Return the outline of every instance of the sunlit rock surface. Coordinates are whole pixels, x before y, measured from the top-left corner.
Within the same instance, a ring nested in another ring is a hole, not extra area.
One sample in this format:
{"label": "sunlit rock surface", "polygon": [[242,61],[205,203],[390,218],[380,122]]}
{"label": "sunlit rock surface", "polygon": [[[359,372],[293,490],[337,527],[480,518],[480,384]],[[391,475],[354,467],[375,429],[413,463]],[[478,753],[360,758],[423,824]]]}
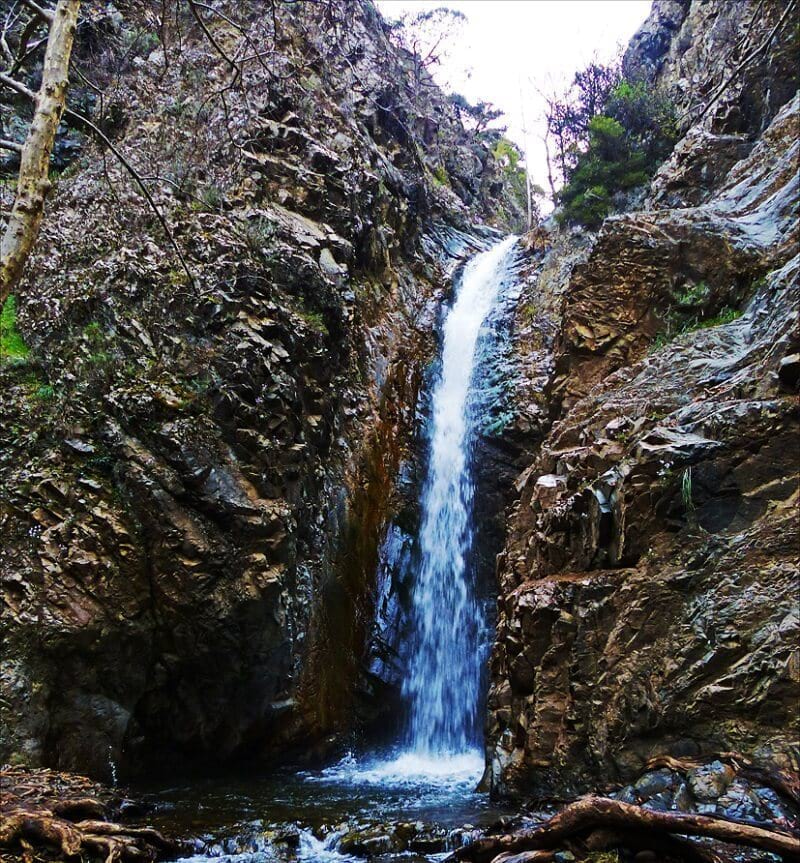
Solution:
{"label": "sunlit rock surface", "polygon": [[[517,342],[519,358],[533,386],[520,392],[525,406],[532,398],[554,422],[531,440],[529,464],[517,479],[520,498],[509,513],[509,539],[498,561],[500,596],[487,725],[487,783],[498,793],[582,792],[608,781],[632,781],[656,755],[694,756],[738,749],[763,764],[796,770],[800,684],[797,521],[800,436],[797,402],[798,308],[798,104],[796,74],[783,66],[792,34],[775,41],[744,74],[757,93],[738,77],[702,118],[697,110],[684,124],[685,136],[654,179],[643,209],[608,218],[595,237],[544,227],[530,237]],[[734,43],[744,35],[756,4],[655,3],[652,16],[629,48],[625,64],[667,91],[684,108],[704,104],[736,66]],[[783,4],[766,4],[755,43],[777,24]]]}

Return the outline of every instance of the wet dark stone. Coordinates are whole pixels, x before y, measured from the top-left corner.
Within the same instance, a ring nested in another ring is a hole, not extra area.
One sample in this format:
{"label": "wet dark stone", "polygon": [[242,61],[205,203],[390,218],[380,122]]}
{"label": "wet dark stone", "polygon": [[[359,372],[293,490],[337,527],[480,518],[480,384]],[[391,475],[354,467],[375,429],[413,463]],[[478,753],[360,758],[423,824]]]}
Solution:
{"label": "wet dark stone", "polygon": [[671,771],[667,769],[662,769],[657,771],[644,774],[634,785],[635,790],[641,800],[646,800],[662,792],[673,789],[678,783],[676,775]]}
{"label": "wet dark stone", "polygon": [[696,799],[703,802],[716,800],[723,794],[730,784],[734,775],[733,769],[719,761],[714,761],[709,764],[694,768],[688,772],[687,777],[689,788]]}

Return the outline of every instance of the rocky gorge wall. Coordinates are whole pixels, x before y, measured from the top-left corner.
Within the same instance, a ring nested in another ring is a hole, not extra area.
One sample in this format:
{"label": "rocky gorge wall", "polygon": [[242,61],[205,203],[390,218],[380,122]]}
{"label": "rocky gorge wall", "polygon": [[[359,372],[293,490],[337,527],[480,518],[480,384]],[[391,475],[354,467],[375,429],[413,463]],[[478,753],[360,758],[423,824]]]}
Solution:
{"label": "rocky gorge wall", "polygon": [[800,692],[797,507],[800,460],[798,297],[798,120],[796,24],[785,26],[787,4],[656,1],[651,16],[630,44],[623,66],[674,100],[683,136],[636,207],[607,218],[596,234],[546,223],[529,236],[515,336],[517,363],[523,370],[518,402],[529,429],[527,466],[517,479],[518,500],[509,511],[507,544],[498,559],[499,621],[490,672],[486,783],[499,795],[569,794],[635,779],[654,756],[706,756],[735,749],[764,765],[797,771]]}
{"label": "rocky gorge wall", "polygon": [[79,155],[58,178],[34,258],[18,296],[18,328],[31,350],[26,360],[0,366],[0,566],[3,606],[0,716],[0,759],[83,771],[106,778],[156,762],[167,767],[190,759],[227,760],[246,753],[322,752],[347,730],[369,699],[366,660],[378,549],[386,522],[398,506],[398,477],[413,445],[413,418],[424,369],[434,347],[435,312],[447,286],[446,271],[469,238],[455,230],[518,213],[488,142],[465,130],[454,108],[391,42],[370,3],[277,4],[269,17],[258,3],[240,4],[206,21],[212,40],[187,13],[160,20],[160,3],[99,5],[79,32],[75,61],[102,95],[74,82],[71,98],[95,105],[95,117],[144,179],[186,258],[188,274],[171,249],[161,226],[115,158],[73,129]]}

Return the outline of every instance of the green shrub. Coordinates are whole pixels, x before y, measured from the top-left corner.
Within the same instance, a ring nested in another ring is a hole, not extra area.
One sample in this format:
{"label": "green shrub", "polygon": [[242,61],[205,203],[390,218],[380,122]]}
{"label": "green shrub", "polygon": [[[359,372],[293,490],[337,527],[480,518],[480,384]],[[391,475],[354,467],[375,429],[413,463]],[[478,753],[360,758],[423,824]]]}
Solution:
{"label": "green shrub", "polygon": [[324,336],[328,336],[329,332],[322,313],[304,308],[299,308],[297,313],[309,327]]}
{"label": "green shrub", "polygon": [[520,165],[522,155],[517,147],[509,139],[500,136],[492,152],[502,171],[507,184],[520,205],[525,207],[527,199],[527,191],[526,187],[527,179],[526,171]]}
{"label": "green shrub", "polygon": [[744,312],[725,306],[718,315],[710,318],[699,320],[686,331],[709,328],[726,324],[731,322],[741,317]]}
{"label": "green shrub", "polygon": [[593,66],[577,74],[572,89],[562,101],[551,103],[547,119],[550,133],[555,135],[564,185],[557,197],[561,208],[559,221],[597,227],[612,209],[614,194],[644,185],[670,151],[677,137],[674,110],[670,103],[652,92],[645,83],[620,78],[614,67]]}
{"label": "green shrub", "polygon": [[446,169],[443,165],[436,165],[432,171],[432,175],[437,185],[449,187],[451,186],[450,179]]}
{"label": "green shrub", "polygon": [[4,303],[0,312],[0,363],[12,362],[21,363],[27,359],[29,350],[16,326],[17,314],[16,297],[10,294]]}
{"label": "green shrub", "polygon": [[[744,312],[725,305],[717,316],[706,318],[699,316],[693,316],[687,319],[679,317],[672,311],[667,317],[667,330],[657,333],[650,347],[650,352],[657,351],[679,336],[688,333],[727,324],[741,317]],[[696,287],[701,287],[702,283]]]}

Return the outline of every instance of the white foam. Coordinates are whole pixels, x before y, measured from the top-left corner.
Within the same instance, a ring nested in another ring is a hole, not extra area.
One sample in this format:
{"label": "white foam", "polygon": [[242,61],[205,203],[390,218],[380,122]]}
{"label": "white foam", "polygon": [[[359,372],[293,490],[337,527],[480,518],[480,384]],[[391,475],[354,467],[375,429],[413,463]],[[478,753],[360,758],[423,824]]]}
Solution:
{"label": "white foam", "polygon": [[350,754],[336,764],[316,774],[307,774],[305,778],[310,781],[325,783],[345,783],[349,785],[378,786],[385,789],[429,788],[463,792],[473,790],[480,779],[484,768],[484,757],[478,749],[456,754],[436,754],[412,752],[402,752],[383,759],[368,759],[361,762]]}

